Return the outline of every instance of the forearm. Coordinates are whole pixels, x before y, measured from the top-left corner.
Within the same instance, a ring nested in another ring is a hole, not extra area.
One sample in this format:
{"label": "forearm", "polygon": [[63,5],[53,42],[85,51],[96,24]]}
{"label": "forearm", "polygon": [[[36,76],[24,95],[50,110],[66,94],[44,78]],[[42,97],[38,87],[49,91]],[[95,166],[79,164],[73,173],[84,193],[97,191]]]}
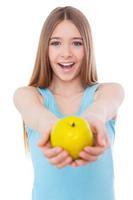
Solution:
{"label": "forearm", "polygon": [[89,113],[94,113],[98,118],[104,122],[105,122],[115,117],[120,106],[124,98],[124,91],[121,85],[120,85],[116,83],[112,83],[108,84],[105,84],[101,85],[96,94],[94,101],[90,107],[88,108],[84,114],[85,116],[89,115]]}
{"label": "forearm", "polygon": [[32,109],[27,110],[27,113],[21,113],[22,116],[26,125],[28,125],[28,126],[42,134],[44,134],[47,130],[51,130],[50,129],[57,120],[57,117],[54,115],[43,106],[41,105],[37,105],[39,106],[35,107]]}
{"label": "forearm", "polygon": [[26,125],[31,128],[41,133],[42,134],[47,130],[54,124],[57,119],[57,117],[47,109],[44,107],[42,102],[40,101],[39,96],[37,93],[36,89],[27,87],[25,87],[17,89],[14,95],[14,102],[16,107],[20,113]]}

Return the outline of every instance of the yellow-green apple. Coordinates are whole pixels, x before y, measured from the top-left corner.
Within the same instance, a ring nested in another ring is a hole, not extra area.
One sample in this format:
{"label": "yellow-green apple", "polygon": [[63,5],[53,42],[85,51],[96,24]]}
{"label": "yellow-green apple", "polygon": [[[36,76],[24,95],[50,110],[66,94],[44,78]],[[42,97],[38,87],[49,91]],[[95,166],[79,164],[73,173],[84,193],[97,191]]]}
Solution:
{"label": "yellow-green apple", "polygon": [[50,136],[51,145],[54,147],[61,147],[69,153],[73,159],[74,160],[75,160],[79,157],[79,153],[87,146],[92,146],[94,143],[94,139],[93,134],[90,127],[88,122],[84,119],[80,117],[73,116],[69,116],[58,120],[57,122],[52,129]]}

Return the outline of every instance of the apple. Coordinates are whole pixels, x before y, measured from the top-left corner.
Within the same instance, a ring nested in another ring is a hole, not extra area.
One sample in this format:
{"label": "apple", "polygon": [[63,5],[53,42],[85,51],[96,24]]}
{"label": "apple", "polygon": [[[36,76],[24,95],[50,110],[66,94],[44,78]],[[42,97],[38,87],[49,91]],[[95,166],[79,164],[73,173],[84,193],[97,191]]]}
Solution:
{"label": "apple", "polygon": [[68,116],[58,120],[57,122],[53,127],[51,131],[50,138],[50,140],[52,147],[61,147],[68,152],[73,159],[74,160],[76,160],[78,157],[79,159],[79,153],[87,146],[92,146],[94,143],[94,139],[93,134],[90,127],[88,122],[84,119],[80,117],[72,116]]}

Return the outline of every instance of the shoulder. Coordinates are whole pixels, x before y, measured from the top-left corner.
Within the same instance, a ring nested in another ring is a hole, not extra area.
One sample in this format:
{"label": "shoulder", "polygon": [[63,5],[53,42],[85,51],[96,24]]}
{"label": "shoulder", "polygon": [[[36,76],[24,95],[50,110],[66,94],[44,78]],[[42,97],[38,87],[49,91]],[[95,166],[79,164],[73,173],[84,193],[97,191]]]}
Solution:
{"label": "shoulder", "polygon": [[120,83],[114,82],[108,82],[104,83],[99,83],[99,88],[116,88],[123,89],[123,87]]}
{"label": "shoulder", "polygon": [[14,100],[17,99],[21,98],[24,97],[22,98],[26,97],[30,99],[38,99],[42,104],[44,101],[44,100],[41,95],[38,91],[36,87],[30,86],[22,86],[24,87],[20,87],[15,90],[14,95]]}
{"label": "shoulder", "polygon": [[100,85],[100,87],[112,87],[123,88],[123,87],[120,83],[114,82],[107,82],[105,83],[99,83]]}
{"label": "shoulder", "polygon": [[95,93],[94,99],[95,97],[95,99],[99,97],[99,95],[103,94],[105,92],[112,94],[115,92],[113,91],[117,91],[124,95],[124,90],[123,86],[119,83],[115,82],[109,82],[105,83],[99,83],[99,85]]}

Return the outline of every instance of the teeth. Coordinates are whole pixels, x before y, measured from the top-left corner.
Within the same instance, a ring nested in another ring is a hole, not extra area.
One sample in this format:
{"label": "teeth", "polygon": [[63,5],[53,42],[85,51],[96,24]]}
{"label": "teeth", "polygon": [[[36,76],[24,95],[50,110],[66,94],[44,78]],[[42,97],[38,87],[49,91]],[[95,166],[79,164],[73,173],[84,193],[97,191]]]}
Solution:
{"label": "teeth", "polygon": [[72,62],[70,63],[58,63],[64,66],[69,66],[75,64]]}

